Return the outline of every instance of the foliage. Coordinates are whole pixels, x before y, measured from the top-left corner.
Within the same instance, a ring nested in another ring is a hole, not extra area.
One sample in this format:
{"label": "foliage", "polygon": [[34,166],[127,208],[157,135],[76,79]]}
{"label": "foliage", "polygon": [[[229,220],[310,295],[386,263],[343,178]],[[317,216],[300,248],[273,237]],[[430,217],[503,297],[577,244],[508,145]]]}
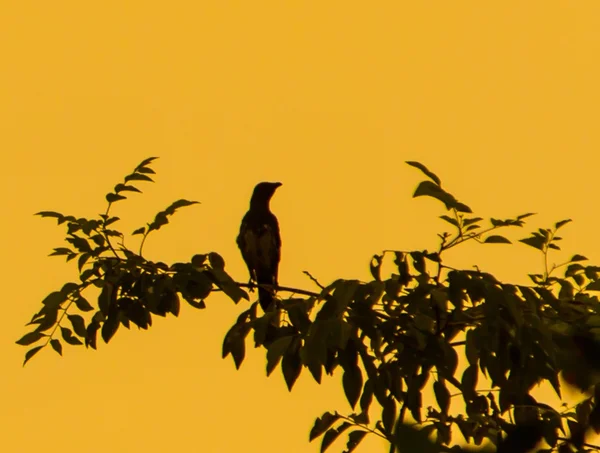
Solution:
{"label": "foliage", "polygon": [[[600,291],[600,267],[581,264],[587,260],[580,254],[559,265],[548,266],[550,251],[560,249],[558,232],[571,220],[562,220],[550,228],[536,230],[518,241],[542,253],[545,265],[540,273],[529,274],[532,285],[506,284],[483,270],[455,269],[443,263],[444,252],[469,240],[487,245],[513,243],[498,231],[523,227],[531,212],[508,219],[489,219],[489,225],[443,188],[440,178],[418,162],[406,162],[428,178],[418,185],[413,197],[429,196],[442,202],[449,214],[440,216],[452,230],[439,235],[440,243],[435,251],[387,251],[374,255],[370,263],[371,282],[339,279],[326,286],[320,285],[318,292],[279,286],[279,294],[294,293],[293,297],[280,299],[275,310],[259,314],[256,301],[242,312],[223,340],[223,357],[231,355],[238,369],[244,360],[248,335],[252,332],[254,346],[266,348],[267,376],[279,366],[290,391],[305,368],[317,382],[341,369],[343,388],[352,412],[345,414],[327,412],[316,420],[308,439],[321,438],[321,453],[343,434],[347,434],[345,452],[353,452],[368,433],[388,440],[391,452],[471,451],[456,443],[486,444],[483,451],[528,452],[542,441],[546,452],[597,451],[584,441],[587,431],[600,432],[600,344],[597,332],[600,325],[600,304],[593,292]],[[206,297],[220,289],[236,303],[249,298],[243,288],[250,285],[237,283],[226,273],[224,259],[215,252],[194,256],[189,263],[168,264],[146,260],[141,253],[148,234],[163,227],[177,209],[197,203],[179,199],[132,235],[143,236],[138,253],[125,246],[123,233],[113,229],[119,218],[108,215],[112,204],[125,198],[125,192],[141,192],[132,183],[151,180],[153,158],[148,158],[107,195],[108,209],[96,219],[83,219],[48,211],[37,213],[67,225],[67,247],[57,247],[51,255],[63,255],[69,261],[77,258],[81,282],[69,282],[48,295],[29,324],[35,327],[16,343],[33,347],[26,352],[25,363],[48,344],[62,356],[62,342],[96,348],[98,330],[107,344],[121,326],[148,329],[154,316],[178,315],[181,297],[195,308],[204,308]],[[587,397],[573,408],[560,411],[530,396],[532,389],[546,381],[562,400],[561,382],[587,392]],[[439,407],[423,407],[422,393],[432,389]],[[82,294],[91,285],[100,289],[95,307]],[[468,365],[463,369],[458,366],[459,355],[465,354]],[[389,276],[382,273],[384,262],[394,266]],[[486,379],[488,390],[479,383]]]}

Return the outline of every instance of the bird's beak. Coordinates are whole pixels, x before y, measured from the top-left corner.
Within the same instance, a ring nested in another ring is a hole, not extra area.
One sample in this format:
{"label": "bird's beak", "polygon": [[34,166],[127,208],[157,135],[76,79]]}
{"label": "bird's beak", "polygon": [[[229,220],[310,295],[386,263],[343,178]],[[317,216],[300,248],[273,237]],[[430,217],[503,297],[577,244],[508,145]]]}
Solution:
{"label": "bird's beak", "polygon": [[275,183],[274,183],[277,188],[283,185],[282,184],[281,182],[277,182]]}

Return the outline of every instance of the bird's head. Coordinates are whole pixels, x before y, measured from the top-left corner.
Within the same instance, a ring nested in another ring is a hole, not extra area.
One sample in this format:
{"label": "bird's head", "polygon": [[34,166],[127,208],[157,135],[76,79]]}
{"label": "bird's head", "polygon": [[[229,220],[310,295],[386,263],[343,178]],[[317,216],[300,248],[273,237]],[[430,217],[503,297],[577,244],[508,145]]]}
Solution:
{"label": "bird's head", "polygon": [[279,182],[261,182],[255,186],[251,200],[251,204],[268,204],[276,189],[283,184]]}

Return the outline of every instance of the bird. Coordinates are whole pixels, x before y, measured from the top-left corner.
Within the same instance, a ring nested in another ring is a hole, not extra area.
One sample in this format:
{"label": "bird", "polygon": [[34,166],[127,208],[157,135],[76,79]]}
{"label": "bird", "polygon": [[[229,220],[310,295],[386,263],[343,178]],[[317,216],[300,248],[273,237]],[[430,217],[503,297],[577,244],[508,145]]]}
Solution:
{"label": "bird", "polygon": [[[278,284],[278,270],[281,254],[281,241],[279,225],[276,217],[270,210],[270,201],[276,190],[283,183],[277,182],[260,182],[255,187],[250,202],[249,209],[242,219],[239,234],[236,241],[249,272],[250,276],[249,284],[254,283],[258,285],[259,302],[262,308],[266,312],[274,301],[274,289]],[[268,288],[260,287],[264,284],[273,286]]]}

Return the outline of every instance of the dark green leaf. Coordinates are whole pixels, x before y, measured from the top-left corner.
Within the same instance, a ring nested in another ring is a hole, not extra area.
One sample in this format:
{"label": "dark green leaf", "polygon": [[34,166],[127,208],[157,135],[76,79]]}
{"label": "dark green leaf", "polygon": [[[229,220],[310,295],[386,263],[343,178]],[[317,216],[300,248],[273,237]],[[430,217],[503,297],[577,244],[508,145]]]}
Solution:
{"label": "dark green leaf", "polygon": [[60,248],[54,248],[54,251],[48,256],[56,256],[65,255],[69,255],[74,253],[71,249],[63,247],[58,247]]}
{"label": "dark green leaf", "polygon": [[80,296],[79,296],[74,301],[78,309],[84,312],[87,312],[93,310],[93,308],[88,301],[84,297]]}
{"label": "dark green leaf", "polygon": [[88,253],[82,253],[79,258],[78,263],[78,268],[80,273],[82,269],[84,267],[86,263],[89,259],[90,258],[90,254]]}
{"label": "dark green leaf", "polygon": [[316,419],[312,429],[311,430],[309,436],[309,441],[313,440],[320,436],[334,424],[340,417],[340,415],[336,413],[326,412],[321,417]]}
{"label": "dark green leaf", "polygon": [[159,158],[157,157],[149,157],[144,160],[138,165],[134,171],[134,173],[137,172],[141,172],[141,170],[145,167],[146,167],[155,160]]}
{"label": "dark green leaf", "polygon": [[62,291],[56,291],[49,294],[42,302],[43,305],[50,308],[58,308],[63,302],[67,300],[67,295]]}
{"label": "dark green leaf", "polygon": [[433,387],[437,402],[443,414],[447,414],[448,412],[450,401],[450,393],[443,382],[439,380],[434,382]]}
{"label": "dark green leaf", "polygon": [[118,193],[122,191],[129,191],[141,193],[141,190],[137,189],[137,188],[131,185],[119,184],[117,184],[114,189],[115,193]]}
{"label": "dark green leaf", "polygon": [[223,270],[225,265],[225,263],[223,259],[219,254],[215,252],[211,252],[208,256],[210,264],[213,269],[219,270]]}
{"label": "dark green leaf", "polygon": [[542,250],[545,243],[545,239],[541,236],[537,235],[538,236],[532,236],[527,238],[521,239],[518,241],[537,249]]}
{"label": "dark green leaf", "polygon": [[114,335],[118,329],[120,323],[118,315],[118,309],[110,307],[107,317],[102,327],[101,333],[104,340],[107,344]]}
{"label": "dark green leaf", "polygon": [[463,392],[467,394],[474,394],[477,385],[478,377],[478,371],[477,366],[471,365],[463,372],[462,380]]}
{"label": "dark green leaf", "polygon": [[360,401],[360,408],[363,413],[368,413],[369,408],[371,404],[374,391],[371,379],[368,379],[365,383],[363,392]]}
{"label": "dark green leaf", "polygon": [[58,354],[62,356],[62,345],[58,339],[53,339],[49,341],[52,347]]}
{"label": "dark green leaf", "polygon": [[[61,214],[57,212],[49,211],[40,211],[33,215],[38,215],[42,217],[46,217],[55,218],[60,221],[64,221],[64,216]],[[61,223],[63,222],[58,222]]]}
{"label": "dark green leaf", "polygon": [[392,397],[388,397],[385,401],[382,411],[382,422],[387,434],[392,434],[394,425],[396,418],[396,402]]}
{"label": "dark green leaf", "polygon": [[572,221],[572,219],[568,219],[560,221],[555,224],[555,229],[559,229],[560,228],[566,224]]}
{"label": "dark green leaf", "polygon": [[477,342],[475,330],[471,329],[467,331],[466,337],[465,354],[467,358],[470,365],[476,365],[479,358],[479,346]]}
{"label": "dark green leaf", "polygon": [[596,280],[598,281],[594,281],[587,285],[585,289],[587,291],[600,291],[600,280]]}
{"label": "dark green leaf", "polygon": [[286,336],[276,339],[269,347],[267,353],[267,367],[266,369],[267,375],[268,377],[276,367],[284,354],[287,350],[291,343],[294,337],[292,336]]}
{"label": "dark green leaf", "polygon": [[189,206],[196,204],[199,204],[199,202],[182,199],[181,199],[174,202],[168,207],[164,211],[169,215],[173,215],[178,208]]}
{"label": "dark green leaf", "polygon": [[299,340],[297,337],[290,347],[285,353],[282,360],[282,372],[289,391],[291,391],[295,382],[301,373],[302,363],[299,353]]}
{"label": "dark green leaf", "polygon": [[83,344],[78,338],[74,337],[72,332],[70,329],[60,326],[62,336],[65,342],[71,345],[79,345]]}
{"label": "dark green leaf", "polygon": [[375,254],[371,260],[370,264],[370,268],[371,274],[375,280],[380,281],[381,281],[381,266],[383,258],[382,254],[380,255]]}
{"label": "dark green leaf", "polygon": [[321,453],[325,452],[328,447],[337,439],[337,437],[351,425],[349,422],[343,422],[337,429],[333,428],[329,429],[325,434],[322,440],[320,452]]}
{"label": "dark green leaf", "polygon": [[467,218],[463,219],[463,226],[466,227],[483,220],[483,218],[479,217],[476,217],[472,218]]}
{"label": "dark green leaf", "polygon": [[460,212],[466,212],[470,213],[471,209],[467,206],[459,202],[450,194],[445,191],[439,186],[429,181],[424,181],[419,184],[412,197],[427,196],[435,198],[443,202],[447,209],[455,209]]}
{"label": "dark green leaf", "polygon": [[343,376],[343,386],[346,397],[351,407],[354,408],[359,399],[363,384],[363,379],[361,369],[356,365],[349,367],[345,368]]}
{"label": "dark green leaf", "polygon": [[31,349],[26,352],[25,357],[23,364],[23,366],[38,352],[45,346],[38,346]]}
{"label": "dark green leaf", "polygon": [[505,243],[509,244],[512,242],[506,238],[502,236],[498,235],[489,235],[484,241],[484,243]]}
{"label": "dark green leaf", "polygon": [[440,453],[440,448],[429,440],[427,432],[413,428],[414,427],[401,423],[397,423],[395,431],[395,445],[401,453]]}
{"label": "dark green leaf", "polygon": [[360,430],[356,430],[349,433],[349,436],[347,444],[345,453],[350,453],[355,450],[355,449],[359,444],[365,436],[367,433],[367,431]]}
{"label": "dark green leaf", "polygon": [[144,228],[146,227],[140,227],[132,232],[131,234],[134,235],[144,234],[146,229]]}
{"label": "dark green leaf", "polygon": [[124,178],[125,183],[126,182],[139,180],[140,181],[146,181],[153,182],[153,180],[149,177],[144,174],[136,173],[132,173]]}
{"label": "dark green leaf", "polygon": [[457,227],[459,226],[458,221],[454,218],[450,217],[446,215],[441,215],[440,218],[444,220],[454,226]]}
{"label": "dark green leaf", "polygon": [[585,256],[577,254],[575,254],[570,260],[570,262],[572,262],[588,260]]}
{"label": "dark green leaf", "polygon": [[33,331],[35,332],[30,332],[26,334],[20,339],[16,342],[17,344],[25,346],[32,344],[36,342],[42,338],[46,336],[46,335],[41,332],[37,331]]}
{"label": "dark green leaf", "polygon": [[527,213],[525,214],[524,214],[517,216],[517,220],[521,220],[531,216],[536,214],[534,213]]}
{"label": "dark green leaf", "polygon": [[86,336],[86,329],[84,319],[79,315],[74,315],[68,314],[67,316],[73,327],[74,332],[79,336],[83,338],[87,337]]}
{"label": "dark green leaf", "polygon": [[126,197],[118,194],[110,193],[105,196],[107,202],[112,203],[121,200],[126,199]]}
{"label": "dark green leaf", "polygon": [[420,170],[436,184],[441,186],[441,180],[434,173],[429,170],[428,170],[426,166],[418,162],[414,161],[406,161],[407,164]]}

